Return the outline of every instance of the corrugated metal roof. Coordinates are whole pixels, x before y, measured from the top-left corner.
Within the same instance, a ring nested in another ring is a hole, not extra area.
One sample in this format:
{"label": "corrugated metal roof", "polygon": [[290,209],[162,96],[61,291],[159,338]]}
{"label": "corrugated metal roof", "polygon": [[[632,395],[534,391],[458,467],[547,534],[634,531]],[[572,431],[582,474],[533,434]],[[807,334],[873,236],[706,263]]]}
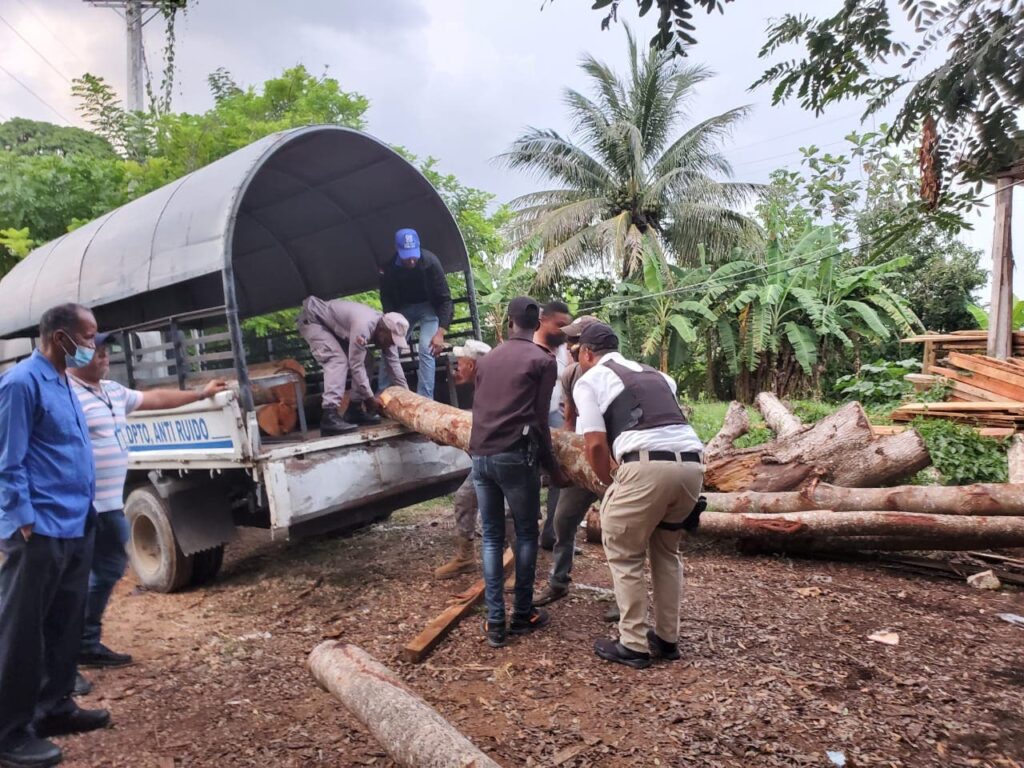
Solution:
{"label": "corrugated metal roof", "polygon": [[296,306],[310,293],[329,298],[377,288],[378,266],[392,255],[394,230],[407,226],[418,230],[424,247],[436,253],[447,271],[462,271],[468,264],[466,249],[456,223],[436,191],[415,167],[381,142],[361,132],[334,126],[312,126],[273,134],[119,208],[62,237],[36,248],[0,281],[0,338],[21,335],[35,327],[46,308],[72,300],[93,308],[103,326],[112,327],[142,323],[223,303],[222,271],[232,264],[240,314],[245,317]]}

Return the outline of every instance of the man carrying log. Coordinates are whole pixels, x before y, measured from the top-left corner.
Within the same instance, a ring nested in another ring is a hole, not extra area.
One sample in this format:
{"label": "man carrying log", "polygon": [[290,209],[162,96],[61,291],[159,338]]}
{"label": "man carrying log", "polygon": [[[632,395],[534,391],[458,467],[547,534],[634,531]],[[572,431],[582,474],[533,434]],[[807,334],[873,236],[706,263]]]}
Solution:
{"label": "man carrying log", "polygon": [[[549,624],[547,613],[534,607],[533,594],[538,544],[540,501],[539,463],[547,469],[554,485],[566,486],[565,476],[554,456],[547,412],[558,370],[552,355],[533,342],[533,334],[539,326],[540,306],[530,297],[515,297],[509,304],[510,331],[508,340],[478,361],[469,450],[483,529],[483,564],[487,610],[486,630],[489,645],[500,648],[507,643],[507,634],[526,634]],[[515,583],[513,615],[507,628],[504,594],[505,501],[509,507],[515,530]]]}
{"label": "man carrying log", "polygon": [[[395,312],[383,313],[360,303],[342,300],[324,301],[313,295],[305,299],[297,321],[298,329],[324,373],[323,412],[320,428],[321,435],[326,437],[350,432],[362,425],[379,423],[378,406],[368,377],[366,361],[369,344],[374,344],[380,349],[383,360],[395,385],[409,389],[399,358],[399,350],[409,350],[407,336],[410,325],[404,316]],[[339,410],[346,392],[347,379],[350,374],[353,381],[348,409],[343,417]]]}
{"label": "man carrying log", "polygon": [[[433,572],[436,579],[448,579],[476,569],[476,560],[474,550],[474,540],[476,533],[478,506],[472,473],[454,493],[454,509],[456,540],[456,549],[453,558]],[[475,386],[477,361],[492,350],[489,344],[475,339],[468,339],[464,345],[454,347],[452,351],[456,359],[455,381],[456,385],[470,385]]]}
{"label": "man carrying log", "polygon": [[[568,595],[572,566],[576,548],[576,533],[589,508],[599,498],[592,491],[581,486],[573,485],[561,490],[554,512],[553,527],[555,538],[552,569],[547,587],[535,600],[535,605],[544,606],[554,602]],[[573,388],[583,373],[578,361],[579,353],[579,337],[587,327],[600,321],[595,316],[583,315],[563,329],[573,361],[565,369],[560,378],[565,430],[577,431],[577,413],[572,394]]]}
{"label": "man carrying log", "polygon": [[[600,637],[595,643],[595,654],[606,660],[639,669],[651,665],[651,656],[674,660],[679,658],[678,642],[681,589],[681,561],[678,549],[681,535],[697,505],[703,481],[702,444],[680,410],[674,380],[650,367],[626,360],[618,351],[620,341],[612,329],[601,322],[590,325],[581,335],[579,361],[584,373],[574,387],[573,396],[578,412],[578,429],[583,433],[588,461],[599,480],[609,485],[601,506],[602,539],[613,580],[615,595],[620,614],[618,641]],[[645,555],[650,558],[654,603],[654,628],[649,628],[647,617],[647,591],[644,580]]]}

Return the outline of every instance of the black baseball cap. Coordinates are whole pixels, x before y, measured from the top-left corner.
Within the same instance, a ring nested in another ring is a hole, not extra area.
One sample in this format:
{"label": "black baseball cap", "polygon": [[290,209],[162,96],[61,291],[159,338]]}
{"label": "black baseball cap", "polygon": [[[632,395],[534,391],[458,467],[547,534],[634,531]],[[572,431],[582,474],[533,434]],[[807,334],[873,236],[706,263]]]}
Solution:
{"label": "black baseball cap", "polygon": [[619,349],[619,338],[611,327],[604,323],[597,322],[591,324],[584,328],[580,336],[579,342],[581,346],[586,346],[595,351],[615,351]]}
{"label": "black baseball cap", "polygon": [[[538,302],[530,297],[526,296],[519,296],[514,298],[509,302],[508,309],[508,315],[518,326],[535,322],[540,312],[540,306]],[[523,321],[528,319],[529,323],[523,323]]]}
{"label": "black baseball cap", "polygon": [[119,337],[119,332],[100,332],[95,335],[94,340],[95,347],[97,348],[109,343],[118,343]]}

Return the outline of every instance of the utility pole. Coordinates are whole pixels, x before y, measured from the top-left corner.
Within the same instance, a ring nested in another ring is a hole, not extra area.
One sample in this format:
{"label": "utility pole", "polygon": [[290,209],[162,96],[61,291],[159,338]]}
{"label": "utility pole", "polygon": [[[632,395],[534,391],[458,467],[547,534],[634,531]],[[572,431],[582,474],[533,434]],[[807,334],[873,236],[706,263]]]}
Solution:
{"label": "utility pole", "polygon": [[[159,14],[160,0],[84,0],[95,7],[111,8],[125,19],[127,35],[127,91],[125,100],[127,111],[141,111],[145,110],[144,89],[144,55],[143,26]],[[144,19],[146,11],[154,12]]]}

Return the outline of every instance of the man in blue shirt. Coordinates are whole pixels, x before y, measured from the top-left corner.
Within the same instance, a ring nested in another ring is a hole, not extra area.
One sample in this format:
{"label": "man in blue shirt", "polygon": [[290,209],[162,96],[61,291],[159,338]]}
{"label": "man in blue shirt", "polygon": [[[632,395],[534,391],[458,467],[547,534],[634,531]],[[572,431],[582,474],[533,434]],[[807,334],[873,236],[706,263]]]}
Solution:
{"label": "man in blue shirt", "polygon": [[111,720],[107,711],[79,709],[71,698],[82,632],[95,514],[92,508],[95,485],[92,451],[84,415],[68,380],[66,369],[85,366],[91,360],[97,328],[92,312],[78,304],[64,304],[46,311],[39,324],[40,348],[0,379],[0,551],[6,556],[0,568],[0,765],[40,767],[58,764],[63,753],[47,738],[105,727]]}

